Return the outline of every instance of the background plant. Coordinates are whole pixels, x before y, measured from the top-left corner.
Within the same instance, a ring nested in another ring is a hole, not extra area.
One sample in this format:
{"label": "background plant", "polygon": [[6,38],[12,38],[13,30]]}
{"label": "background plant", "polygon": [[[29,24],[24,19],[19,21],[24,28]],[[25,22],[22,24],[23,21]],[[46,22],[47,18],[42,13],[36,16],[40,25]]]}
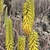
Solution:
{"label": "background plant", "polygon": [[6,9],[5,20],[5,30],[6,28],[5,33],[6,36],[5,37],[5,42],[6,50],[13,50],[14,48],[14,42],[13,29],[12,21],[9,17],[8,19],[7,11],[7,7]]}

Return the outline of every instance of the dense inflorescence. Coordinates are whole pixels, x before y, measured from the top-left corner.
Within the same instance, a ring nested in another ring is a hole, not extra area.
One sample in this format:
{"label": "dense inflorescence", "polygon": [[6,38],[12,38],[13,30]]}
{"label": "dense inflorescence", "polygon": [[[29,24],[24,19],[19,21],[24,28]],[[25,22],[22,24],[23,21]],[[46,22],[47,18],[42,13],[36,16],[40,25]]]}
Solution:
{"label": "dense inflorescence", "polygon": [[35,11],[34,2],[31,0],[26,0],[26,1],[23,6],[23,20],[22,27],[25,33],[25,34],[29,34],[31,32],[34,20],[35,15]]}
{"label": "dense inflorescence", "polygon": [[39,44],[38,39],[39,37],[37,32],[36,31],[32,31],[30,35],[28,37],[28,50],[39,50],[38,47]]}
{"label": "dense inflorescence", "polygon": [[18,39],[18,50],[25,50],[25,37],[23,36],[19,36]]}
{"label": "dense inflorescence", "polygon": [[6,34],[5,38],[7,38],[5,40],[6,50],[13,50],[14,46],[14,42],[13,33],[12,22],[12,20],[8,18],[6,21]]}

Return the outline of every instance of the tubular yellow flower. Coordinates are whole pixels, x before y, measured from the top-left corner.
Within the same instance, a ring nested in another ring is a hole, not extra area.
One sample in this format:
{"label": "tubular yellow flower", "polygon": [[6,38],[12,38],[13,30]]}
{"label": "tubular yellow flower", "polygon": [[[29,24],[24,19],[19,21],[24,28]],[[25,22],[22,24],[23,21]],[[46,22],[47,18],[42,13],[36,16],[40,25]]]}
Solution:
{"label": "tubular yellow flower", "polygon": [[38,33],[34,31],[34,32],[31,33],[28,37],[28,50],[39,50],[38,47],[39,43],[38,42],[38,37],[39,39]]}
{"label": "tubular yellow flower", "polygon": [[26,0],[26,1],[23,6],[23,17],[24,15],[22,25],[23,31],[26,33],[24,34],[29,34],[32,30],[33,23],[34,21],[35,13],[34,6],[34,2],[31,0]]}
{"label": "tubular yellow flower", "polygon": [[18,50],[25,50],[25,37],[23,36],[19,36],[18,39]]}
{"label": "tubular yellow flower", "polygon": [[13,50],[14,46],[14,41],[13,36],[13,32],[12,28],[13,30],[12,25],[12,20],[8,18],[6,21],[7,22],[6,25],[6,38],[5,36],[6,41],[5,39],[6,50]]}

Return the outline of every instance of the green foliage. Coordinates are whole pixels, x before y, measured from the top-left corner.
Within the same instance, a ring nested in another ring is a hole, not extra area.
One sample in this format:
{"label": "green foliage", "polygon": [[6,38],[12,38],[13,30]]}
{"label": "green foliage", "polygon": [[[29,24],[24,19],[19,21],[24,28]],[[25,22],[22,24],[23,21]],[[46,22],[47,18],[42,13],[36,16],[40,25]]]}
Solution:
{"label": "green foliage", "polygon": [[7,12],[8,8],[6,6],[6,9],[4,17],[4,21],[5,25],[6,25],[8,18]]}

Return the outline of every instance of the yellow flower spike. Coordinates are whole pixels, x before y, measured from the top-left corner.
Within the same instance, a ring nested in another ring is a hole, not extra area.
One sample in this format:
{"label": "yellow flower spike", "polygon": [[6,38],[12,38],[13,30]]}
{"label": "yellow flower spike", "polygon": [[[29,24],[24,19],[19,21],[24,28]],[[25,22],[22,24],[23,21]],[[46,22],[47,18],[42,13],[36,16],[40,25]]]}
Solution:
{"label": "yellow flower spike", "polygon": [[26,1],[23,6],[23,17],[22,28],[25,34],[30,34],[31,32],[34,20],[35,14],[34,1],[32,0],[26,0]]}
{"label": "yellow flower spike", "polygon": [[19,36],[18,39],[18,48],[17,46],[18,50],[25,50],[25,37],[23,36]]}
{"label": "yellow flower spike", "polygon": [[26,0],[26,2],[32,2],[34,0]]}
{"label": "yellow flower spike", "polygon": [[3,13],[3,1],[5,0],[0,0],[0,13]]}
{"label": "yellow flower spike", "polygon": [[6,21],[7,22],[6,25],[6,33],[5,40],[6,38],[5,42],[6,50],[13,50],[14,48],[14,41],[13,36],[13,32],[12,28],[13,30],[12,25],[12,20],[8,18]]}
{"label": "yellow flower spike", "polygon": [[36,32],[35,34],[35,31],[32,31],[31,34],[28,35],[28,50],[39,50],[38,47],[39,43],[38,40],[39,36],[38,38],[38,33]]}
{"label": "yellow flower spike", "polygon": [[1,16],[3,12],[3,0],[0,0],[0,23],[1,21]]}
{"label": "yellow flower spike", "polygon": [[1,13],[0,15],[0,24],[1,22]]}
{"label": "yellow flower spike", "polygon": [[4,9],[3,5],[3,1],[5,0],[0,0],[0,13],[3,13],[3,7]]}

